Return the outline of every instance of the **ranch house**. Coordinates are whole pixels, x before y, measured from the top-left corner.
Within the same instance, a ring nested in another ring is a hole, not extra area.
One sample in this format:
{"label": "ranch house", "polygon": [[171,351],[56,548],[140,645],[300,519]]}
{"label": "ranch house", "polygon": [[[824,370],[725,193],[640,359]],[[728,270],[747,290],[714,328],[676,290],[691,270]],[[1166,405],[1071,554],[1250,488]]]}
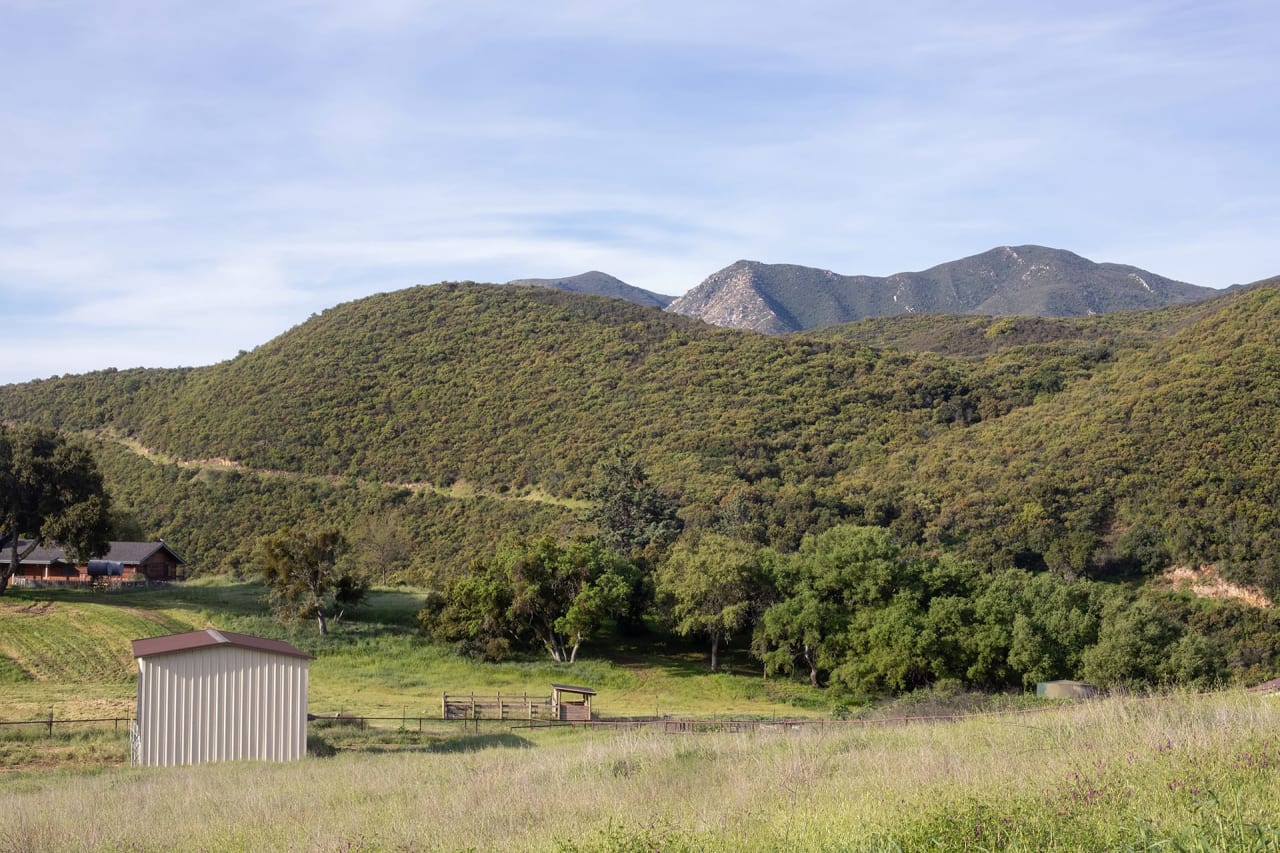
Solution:
{"label": "ranch house", "polygon": [[[35,581],[87,582],[92,580],[121,581],[171,581],[182,580],[185,560],[162,540],[151,542],[111,541],[106,555],[80,564],[72,560],[61,546],[36,547],[19,565],[13,576],[16,582]],[[19,539],[19,550],[23,549],[27,543]],[[8,555],[0,554],[0,560]]]}

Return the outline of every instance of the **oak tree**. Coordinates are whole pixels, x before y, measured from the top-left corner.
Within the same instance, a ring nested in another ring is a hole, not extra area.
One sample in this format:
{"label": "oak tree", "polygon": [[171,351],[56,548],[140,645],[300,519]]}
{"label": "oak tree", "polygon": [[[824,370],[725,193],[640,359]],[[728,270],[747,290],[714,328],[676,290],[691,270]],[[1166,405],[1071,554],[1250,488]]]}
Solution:
{"label": "oak tree", "polygon": [[718,671],[718,655],[721,643],[749,625],[756,609],[757,598],[764,587],[759,547],[715,533],[704,533],[694,541],[678,542],[655,574],[656,595],[671,614],[675,631],[682,635],[705,634],[710,643],[710,670]]}
{"label": "oak tree", "polygon": [[83,560],[106,553],[111,526],[109,498],[95,460],[86,447],[66,440],[55,431],[29,426],[10,428],[0,425],[0,538],[9,559],[0,564],[0,595],[4,594],[10,579],[24,559],[40,546],[56,543],[66,549],[73,559]]}

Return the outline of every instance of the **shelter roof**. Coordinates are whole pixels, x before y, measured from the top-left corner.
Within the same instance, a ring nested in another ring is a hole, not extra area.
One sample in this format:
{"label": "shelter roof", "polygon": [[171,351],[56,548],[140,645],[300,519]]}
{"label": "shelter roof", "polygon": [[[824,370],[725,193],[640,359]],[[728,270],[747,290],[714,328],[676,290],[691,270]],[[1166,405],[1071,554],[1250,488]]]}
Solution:
{"label": "shelter roof", "polygon": [[228,646],[243,648],[308,659],[315,658],[286,642],[212,629],[136,640],[131,641],[134,658],[148,657],[213,647]]}
{"label": "shelter roof", "polygon": [[558,684],[552,684],[551,687],[555,691],[575,693],[583,695],[596,695],[597,691],[591,688],[586,687]]}
{"label": "shelter roof", "polygon": [[102,557],[107,560],[126,563],[141,563],[160,551],[164,551],[171,555],[180,565],[186,562],[162,540],[148,542],[126,541],[110,541],[108,553]]}

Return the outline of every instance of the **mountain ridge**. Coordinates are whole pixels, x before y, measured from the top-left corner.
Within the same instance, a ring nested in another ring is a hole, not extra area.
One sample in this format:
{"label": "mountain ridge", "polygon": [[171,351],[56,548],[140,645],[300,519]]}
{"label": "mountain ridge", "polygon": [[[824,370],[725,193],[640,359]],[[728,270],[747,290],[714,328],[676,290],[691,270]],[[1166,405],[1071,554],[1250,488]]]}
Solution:
{"label": "mountain ridge", "polygon": [[668,306],[667,310],[717,325],[772,334],[785,334],[837,325],[871,317],[918,313],[970,314],[992,316],[1023,315],[1050,317],[1084,316],[1126,310],[1149,309],[1207,298],[1221,291],[1182,282],[1124,264],[1096,263],[1066,250],[1027,245],[998,247],[973,256],[939,264],[922,271],[896,273],[888,276],[844,275],[817,268],[741,260],[713,274]]}

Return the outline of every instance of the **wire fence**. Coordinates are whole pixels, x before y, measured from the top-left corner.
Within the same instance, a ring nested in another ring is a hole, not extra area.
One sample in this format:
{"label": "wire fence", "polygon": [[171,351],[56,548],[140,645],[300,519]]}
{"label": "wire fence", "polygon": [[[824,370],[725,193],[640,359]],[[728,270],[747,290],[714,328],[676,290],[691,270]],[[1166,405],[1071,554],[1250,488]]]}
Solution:
{"label": "wire fence", "polygon": [[130,725],[133,721],[132,717],[77,718],[73,719],[57,719],[51,711],[46,717],[32,720],[12,721],[0,721],[0,732],[13,730],[19,728],[44,728],[49,736],[53,735],[56,727],[98,725],[105,728],[108,723],[114,731],[121,731],[128,732]]}
{"label": "wire fence", "polygon": [[[816,718],[739,717],[732,715],[597,716],[590,720],[556,720],[534,713],[532,719],[525,715],[530,704],[536,709],[541,706],[521,695],[519,708],[524,714],[509,714],[504,710],[488,715],[483,712],[484,705],[477,700],[475,713],[460,715],[441,711],[410,713],[407,707],[398,715],[355,713],[343,710],[307,714],[308,720],[318,728],[347,727],[358,729],[390,729],[423,733],[441,730],[479,730],[482,724],[489,729],[540,729],[566,727],[606,729],[656,729],[668,734],[689,734],[817,731],[948,723],[979,719],[1007,719],[1038,714],[1063,707],[1052,701],[1036,707],[974,712],[862,717],[844,719]],[[133,716],[59,719],[51,712],[45,716],[31,720],[0,721],[0,733],[24,729],[42,730],[50,738],[62,727],[83,727],[96,726],[127,735],[134,720]],[[1132,699],[1156,699],[1155,695],[1128,697]]]}

